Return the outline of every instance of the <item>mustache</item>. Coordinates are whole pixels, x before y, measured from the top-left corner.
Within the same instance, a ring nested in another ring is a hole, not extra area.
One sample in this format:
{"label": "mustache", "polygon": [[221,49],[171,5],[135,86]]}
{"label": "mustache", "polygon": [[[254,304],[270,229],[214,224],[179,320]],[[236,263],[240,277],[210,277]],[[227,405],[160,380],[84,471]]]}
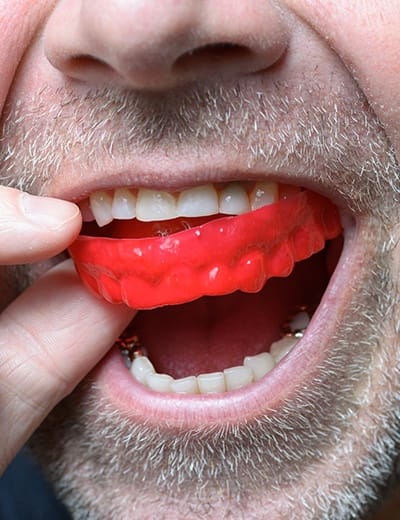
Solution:
{"label": "mustache", "polygon": [[390,197],[400,192],[400,175],[394,152],[377,118],[360,92],[343,85],[322,85],[312,78],[306,81],[302,78],[302,82],[271,84],[262,79],[242,81],[234,84],[189,87],[163,93],[146,93],[120,89],[92,90],[80,95],[69,89],[44,88],[29,99],[19,100],[5,107],[0,136],[0,183],[37,194],[44,193],[48,182],[62,175],[67,166],[78,168],[82,175],[100,169],[105,159],[117,162],[134,154],[146,157],[162,152],[171,155],[188,154],[192,156],[210,154],[216,148],[222,148],[227,154],[245,157],[248,165],[272,168],[277,171],[297,168],[303,177],[332,184],[356,211],[377,206],[377,200],[390,193]]}

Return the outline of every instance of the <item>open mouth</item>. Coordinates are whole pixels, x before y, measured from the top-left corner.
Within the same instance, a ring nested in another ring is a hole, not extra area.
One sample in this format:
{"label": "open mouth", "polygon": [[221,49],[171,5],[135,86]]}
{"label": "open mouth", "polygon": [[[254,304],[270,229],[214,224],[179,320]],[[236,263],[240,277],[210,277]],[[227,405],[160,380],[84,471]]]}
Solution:
{"label": "open mouth", "polygon": [[145,189],[135,190],[127,188],[96,192],[81,204],[85,223],[81,235],[70,248],[77,270],[85,284],[98,295],[114,303],[123,302],[140,311],[116,343],[135,383],[153,391],[184,396],[229,394],[264,379],[274,368],[300,341],[325,291],[342,250],[342,230],[338,210],[332,202],[318,194],[298,187],[269,182],[235,182],[201,186],[173,193]]}

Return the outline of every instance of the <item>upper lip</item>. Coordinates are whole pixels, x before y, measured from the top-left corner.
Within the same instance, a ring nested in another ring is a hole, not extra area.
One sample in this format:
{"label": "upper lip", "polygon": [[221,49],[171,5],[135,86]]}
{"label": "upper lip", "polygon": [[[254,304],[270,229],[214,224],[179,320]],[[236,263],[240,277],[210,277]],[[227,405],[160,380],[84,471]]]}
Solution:
{"label": "upper lip", "polygon": [[104,169],[98,172],[91,178],[85,178],[79,174],[76,178],[72,175],[68,176],[68,180],[62,187],[57,186],[53,187],[51,183],[46,186],[46,195],[57,197],[74,202],[78,202],[87,198],[90,194],[100,190],[111,190],[124,187],[137,188],[148,188],[157,190],[173,192],[208,183],[219,183],[235,181],[271,181],[288,184],[297,185],[310,190],[315,191],[327,197],[341,209],[348,207],[344,198],[331,182],[327,180],[324,184],[310,175],[306,177],[294,171],[276,171],[265,166],[252,168],[234,167],[230,164],[214,164],[210,167],[194,167],[178,161],[162,170],[150,169],[143,164],[142,166]]}
{"label": "upper lip", "polygon": [[[371,133],[386,144],[384,132],[373,114],[365,108],[363,97],[355,94],[353,81],[349,83],[346,75],[336,77],[336,85],[324,78],[312,77],[303,85],[304,78],[294,77],[288,84],[259,76],[224,85],[189,87],[178,91],[150,96],[129,91],[115,91],[108,95],[91,91],[82,99],[67,92],[58,94],[62,108],[52,109],[40,123],[44,131],[38,128],[38,139],[32,143],[36,164],[27,164],[26,171],[42,179],[40,193],[73,201],[82,200],[94,191],[119,187],[144,187],[168,191],[177,191],[194,185],[234,180],[268,180],[299,185],[328,197],[340,208],[352,206],[352,198],[357,198],[362,210],[372,203],[367,199],[371,193],[375,207],[385,194],[376,187],[375,177],[368,162],[375,150],[369,149]],[[56,146],[62,139],[65,149]],[[45,137],[54,134],[56,139]]]}

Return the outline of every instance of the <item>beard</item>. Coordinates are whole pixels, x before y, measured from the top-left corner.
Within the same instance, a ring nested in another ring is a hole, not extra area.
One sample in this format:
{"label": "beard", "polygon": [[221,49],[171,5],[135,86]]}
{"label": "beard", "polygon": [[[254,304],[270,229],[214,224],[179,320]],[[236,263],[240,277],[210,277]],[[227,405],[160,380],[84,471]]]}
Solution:
{"label": "beard", "polygon": [[[102,158],[116,162],[133,151],[146,156],[162,148],[175,155],[212,153],[214,146],[245,157],[250,167],[273,164],[276,170],[299,169],[298,179],[312,179],[316,186],[333,188],[352,212],[368,216],[363,238],[369,245],[352,296],[329,343],[329,353],[303,386],[299,386],[291,399],[243,424],[181,430],[129,420],[103,396],[93,371],[50,415],[32,438],[31,445],[58,493],[75,518],[201,518],[228,517],[260,518],[260,509],[278,517],[345,519],[362,514],[378,499],[392,474],[398,450],[399,411],[398,296],[393,252],[396,246],[393,223],[398,219],[398,169],[393,152],[380,125],[361,95],[344,84],[321,88],[317,81],[299,85],[237,85],[181,91],[170,95],[137,95],[122,91],[96,91],[79,98],[68,91],[54,92],[47,88],[28,102],[8,107],[1,137],[3,154],[0,175],[4,183],[43,195],[67,167],[72,171],[79,166],[81,176],[101,169]],[[29,268],[18,268],[21,291],[36,275]],[[31,134],[33,121],[40,131]]]}

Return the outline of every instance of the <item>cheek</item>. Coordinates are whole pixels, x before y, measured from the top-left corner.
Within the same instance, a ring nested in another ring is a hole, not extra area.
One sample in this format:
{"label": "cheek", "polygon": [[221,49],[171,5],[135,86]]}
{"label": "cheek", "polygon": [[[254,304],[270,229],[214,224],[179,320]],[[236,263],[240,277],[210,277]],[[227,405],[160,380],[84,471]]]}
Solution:
{"label": "cheek", "polygon": [[400,91],[398,87],[400,80],[400,4],[398,0],[351,2],[347,0],[285,0],[286,5],[316,30],[327,41],[343,62],[365,94],[370,104],[382,123],[389,138],[400,157]]}
{"label": "cheek", "polygon": [[2,108],[7,98],[17,70],[20,62],[41,24],[54,4],[54,0],[21,0],[17,2],[13,0],[0,0],[0,61],[1,65],[0,96],[0,107]]}
{"label": "cheek", "polygon": [[[397,223],[394,227],[392,233],[392,243],[395,244],[392,254],[391,259],[392,257],[392,265],[393,279],[397,286],[398,293],[400,289],[400,222],[400,216],[396,215]],[[400,311],[399,313],[399,319],[400,317]],[[400,300],[399,303],[400,306]]]}
{"label": "cheek", "polygon": [[[42,34],[42,27],[29,43],[29,45],[25,50],[22,58],[14,75],[13,82],[9,92],[7,101],[12,105],[21,100],[30,100],[32,96],[43,90],[44,87],[50,86],[54,92],[59,88],[65,88],[66,84],[66,78],[49,63],[44,54],[44,44]],[[78,91],[79,87],[77,86],[74,91]],[[51,99],[49,94],[47,99]],[[53,102],[57,102],[55,98]]]}

